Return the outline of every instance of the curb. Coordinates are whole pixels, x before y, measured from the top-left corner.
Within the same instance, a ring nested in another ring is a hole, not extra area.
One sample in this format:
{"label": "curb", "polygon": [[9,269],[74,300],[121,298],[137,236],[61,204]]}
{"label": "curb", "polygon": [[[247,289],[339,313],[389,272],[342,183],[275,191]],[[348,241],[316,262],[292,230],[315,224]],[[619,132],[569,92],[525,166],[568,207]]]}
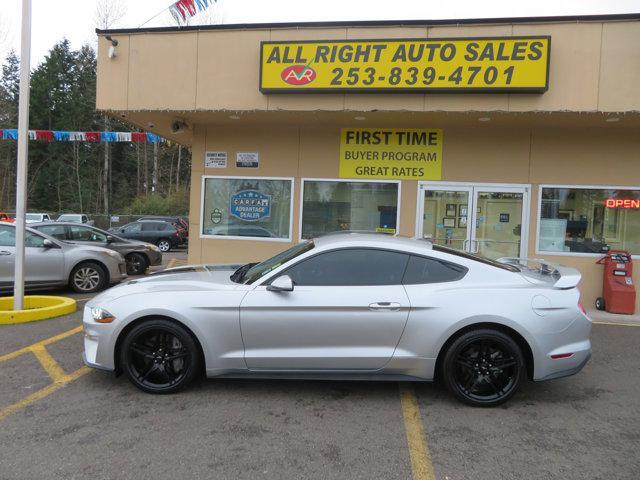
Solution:
{"label": "curb", "polygon": [[12,310],[13,302],[13,297],[6,297],[0,298],[0,325],[18,324],[48,319],[72,313],[76,311],[76,300],[65,297],[32,295],[34,296],[25,296],[25,309],[16,311]]}

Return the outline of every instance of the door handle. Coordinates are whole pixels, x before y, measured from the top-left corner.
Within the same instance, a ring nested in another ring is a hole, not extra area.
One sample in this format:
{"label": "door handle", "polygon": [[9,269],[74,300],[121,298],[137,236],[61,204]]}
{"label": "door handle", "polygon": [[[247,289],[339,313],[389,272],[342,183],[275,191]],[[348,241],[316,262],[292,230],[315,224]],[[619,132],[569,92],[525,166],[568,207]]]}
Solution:
{"label": "door handle", "polygon": [[401,307],[400,303],[394,302],[377,302],[369,304],[369,309],[373,311],[398,311]]}
{"label": "door handle", "polygon": [[7,255],[11,255],[12,253],[8,251],[0,251],[0,255],[7,256]]}

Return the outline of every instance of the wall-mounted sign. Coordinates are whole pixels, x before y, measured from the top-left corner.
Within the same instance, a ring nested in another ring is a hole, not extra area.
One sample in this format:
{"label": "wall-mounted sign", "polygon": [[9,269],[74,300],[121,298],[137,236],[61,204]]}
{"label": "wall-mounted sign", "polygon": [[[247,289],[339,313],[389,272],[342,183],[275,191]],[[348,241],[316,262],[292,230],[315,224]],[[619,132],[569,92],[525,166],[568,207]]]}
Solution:
{"label": "wall-mounted sign", "polygon": [[510,219],[510,214],[508,213],[500,213],[499,217],[499,221],[502,223],[509,223]]}
{"label": "wall-mounted sign", "polygon": [[435,180],[441,180],[442,154],[442,129],[386,129],[364,128],[346,128],[341,131],[339,173],[341,178],[400,179]]}
{"label": "wall-mounted sign", "polygon": [[236,152],[236,167],[241,168],[259,168],[259,152]]}
{"label": "wall-mounted sign", "polygon": [[257,190],[242,190],[230,196],[230,214],[238,219],[246,221],[257,221],[266,218],[270,216],[271,202],[272,197]]}
{"label": "wall-mounted sign", "polygon": [[205,168],[227,168],[227,152],[205,152]]}
{"label": "wall-mounted sign", "polygon": [[449,38],[419,39],[301,41],[297,42],[261,42],[260,92],[277,93],[336,91],[353,92],[435,91],[502,92],[543,92],[547,90],[551,38],[547,36],[528,36],[522,37]]}
{"label": "wall-mounted sign", "polygon": [[608,208],[615,208],[636,209],[640,209],[640,200],[636,199],[618,199],[610,198],[605,200],[605,206]]}

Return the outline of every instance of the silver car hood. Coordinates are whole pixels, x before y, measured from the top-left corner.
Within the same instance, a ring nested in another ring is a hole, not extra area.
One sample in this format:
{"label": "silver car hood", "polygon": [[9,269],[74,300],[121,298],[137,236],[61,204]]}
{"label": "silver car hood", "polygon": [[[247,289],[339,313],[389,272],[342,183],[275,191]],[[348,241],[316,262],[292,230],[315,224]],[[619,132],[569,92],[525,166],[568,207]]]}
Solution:
{"label": "silver car hood", "polygon": [[206,290],[211,291],[234,290],[239,286],[229,278],[240,265],[236,264],[226,265],[195,265],[172,268],[152,274],[140,279],[129,281],[113,287],[95,297],[90,303],[95,306],[101,302],[107,302],[123,296],[141,293],[173,292]]}

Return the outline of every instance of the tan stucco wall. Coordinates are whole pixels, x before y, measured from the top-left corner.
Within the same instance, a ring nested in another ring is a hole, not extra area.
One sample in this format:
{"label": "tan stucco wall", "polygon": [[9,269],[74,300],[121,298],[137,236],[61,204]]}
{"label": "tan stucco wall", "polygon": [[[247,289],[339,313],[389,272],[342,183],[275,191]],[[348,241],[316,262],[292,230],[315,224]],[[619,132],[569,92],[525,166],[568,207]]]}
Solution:
{"label": "tan stucco wall", "polygon": [[[320,110],[465,111],[566,111],[583,112],[640,111],[640,57],[637,53],[637,46],[640,42],[640,22],[608,22],[481,25],[422,27],[376,27],[298,28],[140,33],[112,35],[120,42],[115,59],[107,58],[109,41],[99,37],[97,109],[122,111],[151,110],[193,111],[233,110],[289,110],[312,111]],[[261,40],[357,39],[370,38],[423,38],[489,36],[509,36],[514,35],[551,35],[550,89],[544,94],[425,95],[421,94],[346,94],[262,95],[257,88],[259,73],[259,45]]]}
{"label": "tan stucco wall", "polygon": [[[263,259],[293,245],[299,239],[299,215],[301,178],[338,178],[339,131],[342,126],[303,126],[280,125],[246,128],[211,126],[198,126],[194,134],[193,163],[190,218],[193,233],[190,238],[189,263],[216,263],[234,261],[248,262]],[[443,174],[442,181],[531,184],[529,239],[529,257],[540,257],[579,268],[583,274],[581,288],[585,305],[591,305],[602,289],[602,267],[595,265],[596,257],[557,256],[535,253],[539,184],[638,186],[640,181],[640,137],[634,129],[517,129],[484,127],[480,128],[448,128],[444,130]],[[225,176],[261,176],[294,177],[293,242],[211,239],[200,239],[201,185],[203,174]],[[402,181],[399,230],[402,235],[415,236],[418,181]],[[259,151],[261,165],[256,169],[237,169],[234,164],[236,151]],[[229,158],[229,167],[225,169],[204,169],[204,153],[208,151],[227,151]],[[635,280],[640,282],[640,262],[635,261]]]}

